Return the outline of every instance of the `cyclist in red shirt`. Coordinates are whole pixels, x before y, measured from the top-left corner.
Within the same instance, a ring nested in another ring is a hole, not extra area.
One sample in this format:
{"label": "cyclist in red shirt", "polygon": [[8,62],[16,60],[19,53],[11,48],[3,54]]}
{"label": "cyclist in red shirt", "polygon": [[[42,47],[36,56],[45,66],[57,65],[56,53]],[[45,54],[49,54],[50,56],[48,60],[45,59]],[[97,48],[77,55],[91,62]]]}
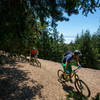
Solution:
{"label": "cyclist in red shirt", "polygon": [[35,48],[34,47],[31,51],[31,58],[36,58],[38,54],[38,50]]}

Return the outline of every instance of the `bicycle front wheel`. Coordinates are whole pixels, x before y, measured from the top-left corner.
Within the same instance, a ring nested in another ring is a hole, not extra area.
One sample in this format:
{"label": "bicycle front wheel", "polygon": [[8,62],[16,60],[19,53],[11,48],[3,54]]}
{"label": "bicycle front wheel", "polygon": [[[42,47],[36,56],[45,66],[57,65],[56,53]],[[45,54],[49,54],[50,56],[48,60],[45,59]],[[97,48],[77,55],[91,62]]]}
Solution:
{"label": "bicycle front wheel", "polygon": [[34,65],[34,59],[32,59],[28,62],[32,65]]}
{"label": "bicycle front wheel", "polygon": [[84,81],[80,80],[76,80],[75,82],[75,86],[76,90],[84,96],[86,97],[90,97],[90,90]]}
{"label": "bicycle front wheel", "polygon": [[39,60],[36,60],[36,62],[37,66],[41,68],[41,64]]}

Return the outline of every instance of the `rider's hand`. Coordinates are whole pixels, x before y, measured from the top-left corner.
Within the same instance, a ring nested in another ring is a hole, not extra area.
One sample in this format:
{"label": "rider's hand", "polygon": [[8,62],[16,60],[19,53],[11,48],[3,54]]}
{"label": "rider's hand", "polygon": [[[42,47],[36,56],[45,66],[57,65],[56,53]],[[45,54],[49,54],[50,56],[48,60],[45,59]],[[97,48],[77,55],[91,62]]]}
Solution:
{"label": "rider's hand", "polygon": [[78,64],[78,67],[81,68],[81,64]]}

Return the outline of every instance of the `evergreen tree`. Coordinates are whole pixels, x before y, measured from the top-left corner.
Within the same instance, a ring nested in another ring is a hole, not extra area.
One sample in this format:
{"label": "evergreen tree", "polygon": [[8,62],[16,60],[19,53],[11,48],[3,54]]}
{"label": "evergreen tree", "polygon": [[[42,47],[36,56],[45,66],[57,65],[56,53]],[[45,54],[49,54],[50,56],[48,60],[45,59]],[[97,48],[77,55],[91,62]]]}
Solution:
{"label": "evergreen tree", "polygon": [[97,46],[99,51],[98,51],[100,55],[100,25],[99,28],[97,30],[96,34]]}
{"label": "evergreen tree", "polygon": [[82,42],[80,46],[80,49],[82,53],[81,62],[84,67],[88,67],[93,68],[91,67],[95,68],[96,60],[96,52],[94,51],[95,49],[92,44],[91,40],[91,36],[89,31],[86,31],[81,37],[82,41],[79,42]]}

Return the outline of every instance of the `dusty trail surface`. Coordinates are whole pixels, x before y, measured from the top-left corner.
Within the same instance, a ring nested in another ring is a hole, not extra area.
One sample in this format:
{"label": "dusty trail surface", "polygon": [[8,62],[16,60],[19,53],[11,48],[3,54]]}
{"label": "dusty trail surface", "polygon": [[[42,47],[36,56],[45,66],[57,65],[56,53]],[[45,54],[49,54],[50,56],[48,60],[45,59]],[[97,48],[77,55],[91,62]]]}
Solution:
{"label": "dusty trail surface", "polygon": [[[65,96],[67,93],[67,91],[71,89],[71,90],[75,91],[75,88],[73,84],[69,83],[65,84],[67,85],[62,85],[59,81],[58,83],[57,71],[58,69],[62,69],[61,64],[59,63],[54,62],[46,60],[39,59],[39,60],[41,63],[41,68],[36,67],[29,64],[30,63],[25,63],[17,62],[14,64],[11,65],[7,64],[0,67],[6,71],[2,74],[0,74],[0,76],[2,79],[4,81],[6,75],[8,80],[7,82],[9,83],[8,88],[9,91],[7,92],[5,92],[7,97],[3,96],[2,97],[0,100],[2,100],[3,97],[4,99],[5,100],[65,100]],[[100,70],[96,70],[85,68],[81,68],[83,69],[79,70],[77,74],[79,75],[79,76],[88,86],[90,88],[91,94],[92,97],[96,95],[96,93],[100,92]],[[8,92],[10,91],[14,91],[12,92]],[[13,83],[10,83],[8,82],[12,82]],[[0,86],[2,84],[1,82]],[[13,88],[13,90],[10,89]],[[6,84],[5,86],[7,87]],[[7,71],[5,70],[9,70]],[[3,81],[3,85],[4,83]],[[9,79],[10,78],[12,79]],[[7,95],[8,94],[10,95]]]}

